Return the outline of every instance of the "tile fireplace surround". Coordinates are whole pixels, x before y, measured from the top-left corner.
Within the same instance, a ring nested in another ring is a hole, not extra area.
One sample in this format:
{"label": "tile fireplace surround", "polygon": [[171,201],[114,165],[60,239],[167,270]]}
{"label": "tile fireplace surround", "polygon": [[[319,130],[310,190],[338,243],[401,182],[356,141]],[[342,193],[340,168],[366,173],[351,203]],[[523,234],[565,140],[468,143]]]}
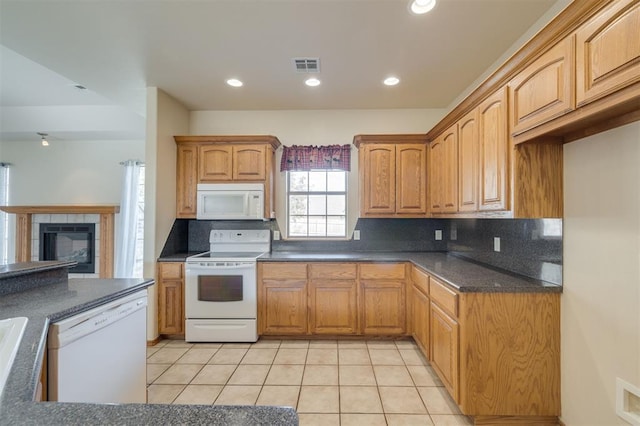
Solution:
{"label": "tile fireplace surround", "polygon": [[119,206],[113,205],[64,205],[62,206],[12,206],[0,207],[0,210],[16,215],[16,262],[23,262],[38,260],[39,240],[39,223],[96,223],[95,245],[97,274],[79,274],[86,277],[112,278],[114,273],[114,232],[115,214],[119,212]]}

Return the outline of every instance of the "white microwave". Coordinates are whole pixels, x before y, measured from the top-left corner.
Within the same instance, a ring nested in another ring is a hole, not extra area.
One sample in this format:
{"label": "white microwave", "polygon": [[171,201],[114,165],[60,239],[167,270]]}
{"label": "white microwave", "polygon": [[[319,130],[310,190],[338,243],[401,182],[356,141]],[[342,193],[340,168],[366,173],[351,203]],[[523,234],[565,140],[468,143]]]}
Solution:
{"label": "white microwave", "polygon": [[259,183],[225,183],[221,184],[197,184],[197,211],[196,218],[204,220],[264,220],[264,185]]}

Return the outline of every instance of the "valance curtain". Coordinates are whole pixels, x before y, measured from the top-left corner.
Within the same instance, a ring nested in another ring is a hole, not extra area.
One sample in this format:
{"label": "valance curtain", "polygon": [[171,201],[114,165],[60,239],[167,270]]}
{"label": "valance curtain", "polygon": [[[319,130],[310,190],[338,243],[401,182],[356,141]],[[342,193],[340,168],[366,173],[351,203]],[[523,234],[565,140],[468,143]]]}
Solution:
{"label": "valance curtain", "polygon": [[345,145],[311,146],[298,146],[284,147],[281,162],[280,171],[307,171],[317,169],[350,171],[350,163],[351,145]]}

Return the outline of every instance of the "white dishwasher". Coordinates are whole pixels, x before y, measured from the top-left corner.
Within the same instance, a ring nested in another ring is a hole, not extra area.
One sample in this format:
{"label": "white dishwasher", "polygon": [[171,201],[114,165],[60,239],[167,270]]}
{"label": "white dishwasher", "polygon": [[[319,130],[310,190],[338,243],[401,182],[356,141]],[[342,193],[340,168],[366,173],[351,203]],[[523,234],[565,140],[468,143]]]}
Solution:
{"label": "white dishwasher", "polygon": [[143,290],[53,324],[49,327],[48,344],[48,397],[49,401],[107,403],[146,403],[146,321],[147,291]]}

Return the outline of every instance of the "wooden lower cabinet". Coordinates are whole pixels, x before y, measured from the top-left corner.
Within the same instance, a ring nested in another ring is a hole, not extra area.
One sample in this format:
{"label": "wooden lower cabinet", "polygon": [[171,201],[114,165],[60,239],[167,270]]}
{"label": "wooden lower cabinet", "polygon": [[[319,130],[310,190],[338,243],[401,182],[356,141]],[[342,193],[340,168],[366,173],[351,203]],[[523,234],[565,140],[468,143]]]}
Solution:
{"label": "wooden lower cabinet", "polygon": [[405,335],[407,331],[405,277],[406,263],[313,263],[309,264],[293,262],[259,262],[258,267],[259,297],[258,306],[259,333],[265,335],[304,335],[311,334],[334,335]]}
{"label": "wooden lower cabinet", "polygon": [[556,424],[560,408],[560,294],[552,293],[461,293],[431,277],[429,288],[430,310],[430,363],[464,414],[473,417],[476,424]]}
{"label": "wooden lower cabinet", "polygon": [[413,287],[412,300],[412,313],[413,337],[416,343],[427,359],[431,356],[429,350],[430,344],[430,304],[428,296],[420,290],[420,288],[414,285]]}
{"label": "wooden lower cabinet", "polygon": [[405,287],[406,265],[402,263],[362,263],[360,267],[360,283],[361,319],[362,333],[366,335],[372,334],[383,335],[402,335],[406,333],[406,296]]}
{"label": "wooden lower cabinet", "polygon": [[315,263],[309,265],[309,333],[314,334],[329,334],[352,335],[358,333],[357,296],[357,265],[353,263]]}
{"label": "wooden lower cabinet", "polygon": [[432,302],[430,308],[430,345],[431,351],[430,355],[431,365],[440,377],[450,394],[457,403],[459,400],[458,392],[459,386],[458,380],[459,374],[459,349],[458,345],[459,329],[458,323],[441,309],[436,304]]}
{"label": "wooden lower cabinet", "polygon": [[259,287],[259,310],[258,314],[259,330],[260,334],[287,335],[306,334],[308,330],[307,317],[307,264],[278,262],[280,263],[262,263],[258,265]]}
{"label": "wooden lower cabinet", "polygon": [[158,262],[157,266],[158,316],[158,332],[162,335],[183,335],[185,330],[184,299],[184,263],[180,262]]}

